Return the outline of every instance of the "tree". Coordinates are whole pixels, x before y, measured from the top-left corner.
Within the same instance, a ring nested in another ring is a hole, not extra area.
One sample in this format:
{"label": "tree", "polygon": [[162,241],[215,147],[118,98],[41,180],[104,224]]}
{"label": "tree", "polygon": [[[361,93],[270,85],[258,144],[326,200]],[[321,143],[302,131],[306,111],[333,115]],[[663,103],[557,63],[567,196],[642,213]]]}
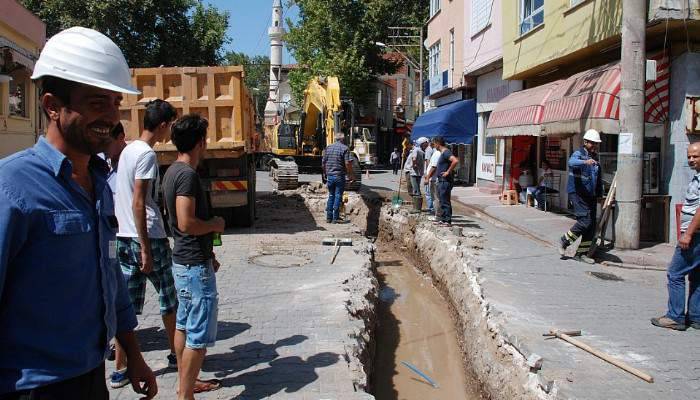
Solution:
{"label": "tree", "polygon": [[351,97],[361,103],[372,91],[372,84],[379,75],[394,72],[400,65],[400,60],[385,58],[377,42],[387,42],[390,26],[413,25],[421,26],[427,15],[427,0],[290,0],[288,4],[296,4],[299,8],[299,20],[296,24],[287,19],[289,30],[286,39],[289,48],[300,66],[289,74],[290,83],[297,101],[301,103],[304,88],[312,77],[322,75],[339,77],[343,96]]}
{"label": "tree", "polygon": [[206,6],[195,0],[22,0],[23,5],[36,14],[47,24],[47,35],[51,36],[56,33],[71,26],[82,26],[95,29],[110,37],[120,47],[130,66],[137,67],[217,65],[221,60],[221,46],[229,41],[225,33],[228,26],[229,13],[212,6]]}
{"label": "tree", "polygon": [[256,113],[261,116],[265,107],[269,90],[269,83],[270,59],[266,56],[257,55],[252,57],[243,53],[230,51],[223,56],[223,65],[240,65],[244,67],[245,76],[244,81],[247,88],[252,91],[252,94],[256,100]]}

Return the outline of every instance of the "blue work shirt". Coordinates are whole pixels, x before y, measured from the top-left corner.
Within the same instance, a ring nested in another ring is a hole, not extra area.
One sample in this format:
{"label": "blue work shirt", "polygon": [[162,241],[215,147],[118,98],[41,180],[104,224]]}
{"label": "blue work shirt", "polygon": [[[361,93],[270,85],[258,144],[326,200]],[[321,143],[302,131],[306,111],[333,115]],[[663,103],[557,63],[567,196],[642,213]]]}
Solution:
{"label": "blue work shirt", "polygon": [[584,146],[572,154],[568,161],[569,171],[568,175],[567,190],[568,193],[575,193],[582,197],[592,199],[602,195],[602,178],[599,164],[587,165],[586,161],[592,158]]}
{"label": "blue work shirt", "polygon": [[34,147],[0,160],[0,394],[33,388],[79,376],[99,366],[107,355],[109,341],[118,332],[133,330],[137,323],[116,256],[115,236],[117,227],[111,193],[106,184],[107,170],[103,160],[93,156],[89,164],[94,190],[94,199],[71,178],[72,166],[71,161],[42,137]]}

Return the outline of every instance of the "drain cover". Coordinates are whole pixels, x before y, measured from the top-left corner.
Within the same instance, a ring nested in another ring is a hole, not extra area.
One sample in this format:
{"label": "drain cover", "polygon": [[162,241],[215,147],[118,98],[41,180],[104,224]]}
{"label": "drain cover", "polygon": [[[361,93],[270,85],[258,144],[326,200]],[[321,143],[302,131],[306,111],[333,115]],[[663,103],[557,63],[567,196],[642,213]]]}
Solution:
{"label": "drain cover", "polygon": [[620,277],[616,275],[610,273],[587,271],[588,274],[599,279],[611,281],[622,281],[624,280]]}
{"label": "drain cover", "polygon": [[250,262],[259,266],[271,268],[287,268],[300,267],[311,262],[310,258],[301,255],[287,254],[262,254],[251,258]]}

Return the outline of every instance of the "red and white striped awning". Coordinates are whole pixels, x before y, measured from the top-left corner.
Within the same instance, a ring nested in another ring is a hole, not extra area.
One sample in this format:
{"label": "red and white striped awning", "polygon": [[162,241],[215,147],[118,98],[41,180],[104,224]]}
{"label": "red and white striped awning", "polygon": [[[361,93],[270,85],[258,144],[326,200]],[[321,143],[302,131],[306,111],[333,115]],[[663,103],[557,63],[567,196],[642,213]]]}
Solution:
{"label": "red and white striped awning", "polygon": [[[576,74],[566,79],[557,86],[545,104],[542,121],[543,133],[547,135],[567,135],[580,133],[592,128],[604,133],[615,134],[619,133],[619,125],[621,77],[621,72],[619,62],[598,67]],[[668,115],[669,89],[669,60],[661,53],[657,56],[652,58],[657,60],[657,80],[646,84],[645,122],[652,124],[663,124],[666,120]]]}
{"label": "red and white striped awning", "polygon": [[518,136],[522,135],[531,136],[539,136],[541,131],[541,126],[544,108],[546,102],[552,93],[562,81],[556,81],[529,89],[524,90],[512,93],[500,101],[490,116],[488,121],[487,132],[487,137],[495,137]]}

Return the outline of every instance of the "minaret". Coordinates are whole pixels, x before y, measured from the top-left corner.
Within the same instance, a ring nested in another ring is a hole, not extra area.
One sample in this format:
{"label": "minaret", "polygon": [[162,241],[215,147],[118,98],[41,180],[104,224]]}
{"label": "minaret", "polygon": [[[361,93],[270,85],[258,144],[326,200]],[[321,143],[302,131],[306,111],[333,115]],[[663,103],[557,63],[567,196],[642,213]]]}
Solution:
{"label": "minaret", "polygon": [[271,19],[272,23],[268,30],[270,41],[270,70],[269,91],[268,100],[265,109],[265,125],[272,125],[277,123],[279,119],[278,112],[280,109],[278,101],[278,91],[281,75],[283,44],[283,36],[285,32],[283,25],[283,13],[281,0],[273,0],[272,13]]}

